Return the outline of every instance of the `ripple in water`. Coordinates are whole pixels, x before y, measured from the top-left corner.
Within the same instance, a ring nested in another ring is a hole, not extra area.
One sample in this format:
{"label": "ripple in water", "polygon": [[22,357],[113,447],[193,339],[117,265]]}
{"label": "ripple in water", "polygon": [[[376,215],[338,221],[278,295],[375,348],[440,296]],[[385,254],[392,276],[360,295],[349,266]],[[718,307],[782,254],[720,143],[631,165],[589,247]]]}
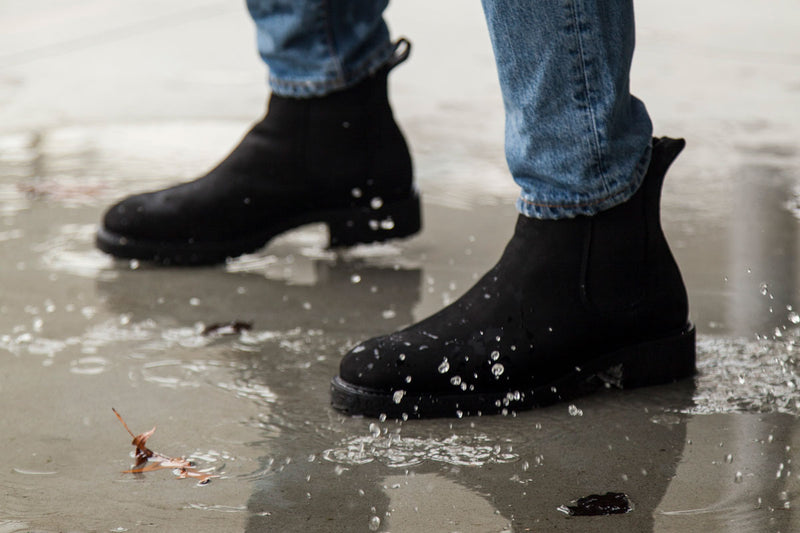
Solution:
{"label": "ripple in water", "polygon": [[96,375],[105,372],[110,362],[105,358],[97,356],[88,356],[72,361],[70,367],[70,372],[75,374],[88,375]]}

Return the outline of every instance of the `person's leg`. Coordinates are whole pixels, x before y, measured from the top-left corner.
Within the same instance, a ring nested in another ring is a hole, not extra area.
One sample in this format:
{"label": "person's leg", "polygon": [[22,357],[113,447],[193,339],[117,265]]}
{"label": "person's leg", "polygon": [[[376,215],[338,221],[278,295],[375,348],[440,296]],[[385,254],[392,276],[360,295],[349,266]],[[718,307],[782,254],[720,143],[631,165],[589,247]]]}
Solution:
{"label": "person's leg", "polygon": [[387,73],[408,55],[408,42],[391,43],[381,14],[387,2],[370,0],[248,0],[248,6],[257,26],[259,51],[269,67],[272,90],[267,115],[251,129],[232,153],[208,174],[189,183],[126,198],[109,209],[97,234],[97,247],[115,256],[176,264],[209,264],[255,250],[283,231],[314,221],[329,225],[331,245],[349,245],[411,235],[420,229],[419,199],[412,184],[412,167],[407,145],[393,117],[387,94]]}
{"label": "person's leg", "polygon": [[651,139],[651,125],[643,104],[629,94],[628,80],[633,44],[633,24],[631,0],[484,0],[484,5],[495,51],[506,111],[506,153],[511,173],[522,188],[516,230],[499,262],[458,301],[425,320],[402,331],[363,342],[344,357],[332,385],[332,406],[353,414],[400,416],[456,416],[518,410],[557,401],[581,389],[587,379],[600,375],[626,387],[668,382],[694,372],[694,329],[688,321],[688,305],[685,287],[660,227],[659,198],[665,171],[684,146],[683,140]]}
{"label": "person's leg", "polygon": [[483,4],[494,50],[506,113],[506,156],[512,176],[522,189],[518,207],[521,213],[536,218],[555,219],[594,214],[619,204],[631,197],[641,183],[649,161],[652,126],[644,104],[629,93],[629,75],[634,46],[633,4],[631,0],[539,0],[532,2],[509,0],[484,0]]}

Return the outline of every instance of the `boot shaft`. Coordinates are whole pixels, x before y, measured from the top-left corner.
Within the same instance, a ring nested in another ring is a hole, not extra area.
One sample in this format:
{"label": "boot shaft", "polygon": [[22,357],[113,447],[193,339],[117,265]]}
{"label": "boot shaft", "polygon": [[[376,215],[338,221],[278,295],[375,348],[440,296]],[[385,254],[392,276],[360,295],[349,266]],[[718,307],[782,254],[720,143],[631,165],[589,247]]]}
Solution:
{"label": "boot shaft", "polygon": [[253,132],[265,139],[282,139],[297,155],[294,163],[299,166],[293,173],[306,189],[316,191],[320,194],[340,194],[344,191],[366,198],[380,197],[385,200],[406,196],[412,187],[413,173],[411,159],[406,141],[394,118],[388,98],[387,78],[391,68],[387,66],[368,77],[353,87],[318,98],[288,98],[273,94],[270,98],[267,116],[253,128]]}
{"label": "boot shaft", "polygon": [[[688,300],[684,283],[661,227],[659,205],[661,188],[666,170],[684,146],[684,140],[654,139],[651,164],[640,188],[628,201],[591,217],[585,216],[559,220],[537,220],[520,215],[514,235],[496,269],[525,273],[521,293],[537,294],[536,302],[522,303],[529,306],[528,316],[536,318],[544,308],[554,323],[569,327],[566,316],[576,328],[613,329],[614,323],[625,323],[641,332],[619,331],[620,336],[651,335],[653,330],[666,331],[685,327],[688,315]],[[577,316],[584,316],[586,321],[575,322]]]}

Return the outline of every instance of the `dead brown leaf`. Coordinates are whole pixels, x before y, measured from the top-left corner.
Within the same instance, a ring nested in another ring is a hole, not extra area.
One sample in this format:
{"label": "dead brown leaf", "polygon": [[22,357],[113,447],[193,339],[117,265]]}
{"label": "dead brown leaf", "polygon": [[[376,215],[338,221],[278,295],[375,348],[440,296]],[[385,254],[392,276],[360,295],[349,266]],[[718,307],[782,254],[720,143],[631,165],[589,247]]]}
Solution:
{"label": "dead brown leaf", "polygon": [[155,426],[149,431],[136,435],[132,432],[119,413],[112,406],[112,411],[123,425],[128,433],[133,437],[132,444],[136,447],[135,456],[135,464],[133,468],[122,472],[127,473],[141,474],[147,472],[164,469],[171,469],[179,479],[190,478],[197,479],[199,484],[203,485],[209,483],[211,479],[219,476],[198,470],[192,462],[182,458],[171,458],[147,448],[146,443],[156,430]]}

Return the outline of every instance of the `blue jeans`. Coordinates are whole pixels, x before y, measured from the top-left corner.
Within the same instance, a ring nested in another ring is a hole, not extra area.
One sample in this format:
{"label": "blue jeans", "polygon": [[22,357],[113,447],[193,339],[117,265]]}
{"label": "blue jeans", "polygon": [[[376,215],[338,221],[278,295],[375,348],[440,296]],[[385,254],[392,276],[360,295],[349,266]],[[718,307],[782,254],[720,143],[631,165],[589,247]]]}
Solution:
{"label": "blue jeans", "polygon": [[[652,126],[644,104],[629,93],[629,75],[634,46],[634,21],[632,0],[482,0],[494,51],[506,114],[505,151],[511,174],[522,190],[516,206],[521,213],[534,218],[555,219],[594,214],[626,201],[638,188],[649,163]],[[295,97],[318,96],[351,86],[381,67],[391,57],[394,48],[381,15],[389,0],[246,0],[257,27],[259,52],[270,69],[270,85],[276,94]]]}

